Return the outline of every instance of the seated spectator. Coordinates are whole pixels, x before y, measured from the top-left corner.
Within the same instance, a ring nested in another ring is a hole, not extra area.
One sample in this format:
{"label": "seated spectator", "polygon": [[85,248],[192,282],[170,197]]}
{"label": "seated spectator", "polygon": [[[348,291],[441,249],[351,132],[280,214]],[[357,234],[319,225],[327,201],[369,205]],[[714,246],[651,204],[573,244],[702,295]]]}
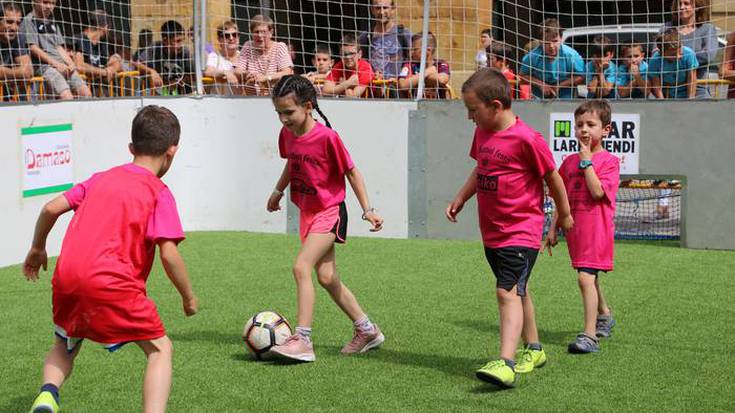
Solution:
{"label": "seated spectator", "polygon": [[315,51],[312,60],[312,64],[315,70],[307,73],[303,75],[313,83],[323,83],[327,75],[333,67],[333,61],[329,45],[322,43],[317,43]]}
{"label": "seated spectator", "polygon": [[370,10],[374,24],[371,31],[360,33],[359,42],[363,57],[372,65],[377,79],[396,79],[405,62],[410,61],[411,31],[395,21],[396,9],[395,0],[371,0]]}
{"label": "seated spectator", "polygon": [[120,70],[124,72],[135,71],[136,67],[133,63],[131,53],[131,48],[129,42],[123,34],[118,32],[112,36],[110,40],[113,53],[120,59]]}
{"label": "seated spectator", "polygon": [[91,84],[104,92],[108,88],[100,88],[100,84],[105,84],[114,79],[117,72],[121,71],[122,66],[119,55],[115,55],[112,45],[107,39],[108,29],[107,14],[102,10],[96,10],[89,15],[89,21],[83,32],[73,36],[71,48],[74,54],[74,62],[79,72],[87,77]]}
{"label": "seated spectator", "polygon": [[[424,71],[424,99],[445,99],[447,96],[447,85],[450,79],[450,68],[446,61],[438,59],[434,59],[434,54],[437,44],[436,36],[432,33],[428,31],[427,36],[426,59],[426,67]],[[417,33],[412,36],[411,58],[410,62],[405,63],[399,75],[398,85],[400,90],[407,93],[407,96],[416,97],[417,90],[420,78],[420,70],[422,41],[423,33]]]}
{"label": "seated spectator", "polygon": [[33,75],[33,69],[29,53],[19,37],[19,28],[22,21],[22,10],[17,4],[10,2],[0,4],[0,80],[3,90],[2,89],[3,100],[6,100],[15,92],[21,93],[24,80],[31,78]]}
{"label": "seated spectator", "polygon": [[152,78],[154,87],[164,87],[157,91],[161,94],[188,94],[192,92],[194,81],[194,65],[189,50],[184,46],[185,36],[184,26],[174,20],[170,20],[163,23],[161,27],[161,41],[155,43],[140,54],[138,69],[141,73],[145,73]]}
{"label": "seated spectator", "polygon": [[512,60],[510,48],[505,44],[498,42],[494,42],[487,53],[489,66],[490,67],[497,69],[503,74],[510,83],[514,91],[511,95],[512,98],[526,100],[531,98],[531,94],[530,85],[526,84],[518,84],[516,76],[509,66]]}
{"label": "seated spectator", "polygon": [[523,57],[519,74],[522,82],[531,84],[533,95],[537,98],[554,98],[567,99],[574,98],[577,93],[577,86],[585,81],[584,74],[585,66],[582,58],[577,51],[571,47],[561,43],[561,35],[562,31],[556,19],[545,19],[540,30],[540,37],[542,44],[531,51]]}
{"label": "seated spectator", "polygon": [[618,75],[617,67],[613,60],[614,58],[614,47],[606,36],[596,36],[590,48],[590,59],[586,66],[586,72],[587,98],[612,98],[616,97],[616,86]]}
{"label": "seated spectator", "polygon": [[728,88],[728,99],[735,99],[735,31],[728,33],[727,40],[727,45],[725,50],[721,67],[721,76],[722,78],[731,82]]}
{"label": "seated spectator", "polygon": [[133,61],[139,61],[139,57],[142,52],[153,44],[153,32],[149,29],[140,29],[138,36],[138,49],[133,53],[132,58]]}
{"label": "seated spectator", "polygon": [[635,43],[623,46],[621,56],[621,63],[618,67],[618,79],[617,92],[619,97],[626,98],[643,98],[647,97],[647,79],[648,65],[644,59],[644,50],[642,45]]}
{"label": "seated spectator", "polygon": [[247,41],[243,46],[234,72],[238,77],[241,83],[245,84],[245,94],[269,95],[271,89],[282,76],[293,74],[293,62],[288,51],[288,47],[284,43],[273,41],[273,21],[267,16],[257,15],[252,18],[249,26],[251,34],[251,40]]}
{"label": "seated spectator", "polygon": [[60,98],[66,100],[73,99],[75,93],[79,97],[91,97],[91,92],[85,81],[80,77],[71,54],[66,48],[63,34],[53,18],[53,13],[57,0],[33,0],[33,9],[24,19],[21,25],[21,31],[29,48],[35,68],[36,75],[43,77],[49,91]]}
{"label": "seated spectator", "polygon": [[236,24],[232,21],[227,21],[216,28],[217,42],[219,52],[213,51],[208,54],[204,75],[215,79],[215,85],[211,92],[218,94],[239,94],[238,79],[234,72],[235,64],[238,60],[240,55],[239,32]]}
{"label": "seated spectator", "polygon": [[374,73],[370,63],[362,59],[362,54],[358,43],[354,35],[347,34],[342,37],[341,52],[342,58],[332,69],[326,76],[322,91],[324,95],[343,95],[351,97],[361,97],[370,85],[374,77]]}
{"label": "seated spectator", "polygon": [[698,61],[692,49],[681,45],[679,34],[676,29],[668,29],[660,39],[659,50],[650,58],[648,69],[648,78],[650,82],[651,91],[656,98],[661,99],[665,98],[690,99],[696,97],[696,70],[698,66]]}
{"label": "seated spectator", "polygon": [[475,58],[476,68],[479,69],[487,67],[490,67],[487,53],[488,53],[493,43],[492,33],[492,29],[482,29],[480,36],[480,40],[481,48],[477,52]]}

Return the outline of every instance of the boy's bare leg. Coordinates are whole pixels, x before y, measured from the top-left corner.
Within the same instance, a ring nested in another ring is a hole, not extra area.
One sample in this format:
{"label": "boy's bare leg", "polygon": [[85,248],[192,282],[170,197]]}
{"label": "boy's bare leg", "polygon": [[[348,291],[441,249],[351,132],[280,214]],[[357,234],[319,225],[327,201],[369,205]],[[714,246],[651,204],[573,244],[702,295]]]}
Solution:
{"label": "boy's bare leg", "polygon": [[584,310],[584,333],[591,337],[596,337],[596,322],[598,307],[598,291],[596,287],[596,276],[579,270],[578,277],[578,282],[581,292]]}
{"label": "boy's bare leg", "polygon": [[172,357],[173,349],[171,341],[166,335],[157,339],[135,342],[144,352],[148,360],[143,385],[143,413],[158,413],[165,412],[170,392],[172,377]]}
{"label": "boy's bare leg", "polygon": [[597,293],[598,299],[598,305],[597,312],[598,310],[598,315],[602,315],[609,316],[611,313],[610,309],[604,296],[599,283],[599,277],[595,277],[595,285]]}
{"label": "boy's bare leg", "polygon": [[509,360],[514,360],[514,358],[523,327],[524,318],[523,305],[521,297],[517,295],[517,286],[515,286],[510,291],[500,288],[496,288],[500,318],[500,357]]}
{"label": "boy's bare leg", "polygon": [[526,288],[526,295],[522,297],[523,315],[523,320],[522,337],[525,343],[540,343],[539,339],[537,327],[535,319],[535,310],[528,286]]}
{"label": "boy's bare leg", "polygon": [[79,352],[82,342],[78,344],[72,353],[68,353],[66,342],[58,337],[56,337],[55,342],[46,357],[43,370],[43,384],[52,384],[59,388],[71,374],[73,367],[74,360]]}

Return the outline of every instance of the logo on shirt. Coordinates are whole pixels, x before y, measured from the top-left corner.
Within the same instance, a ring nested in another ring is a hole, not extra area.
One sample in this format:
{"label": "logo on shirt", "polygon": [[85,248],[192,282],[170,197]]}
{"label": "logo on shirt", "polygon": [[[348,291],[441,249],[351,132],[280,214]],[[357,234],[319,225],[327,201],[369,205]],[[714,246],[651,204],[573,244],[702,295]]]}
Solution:
{"label": "logo on shirt", "polygon": [[307,184],[304,180],[297,178],[292,178],[291,183],[291,191],[299,193],[306,195],[316,195],[317,192],[315,188]]}
{"label": "logo on shirt", "polygon": [[496,176],[477,174],[477,190],[487,192],[497,192],[498,188],[498,177]]}

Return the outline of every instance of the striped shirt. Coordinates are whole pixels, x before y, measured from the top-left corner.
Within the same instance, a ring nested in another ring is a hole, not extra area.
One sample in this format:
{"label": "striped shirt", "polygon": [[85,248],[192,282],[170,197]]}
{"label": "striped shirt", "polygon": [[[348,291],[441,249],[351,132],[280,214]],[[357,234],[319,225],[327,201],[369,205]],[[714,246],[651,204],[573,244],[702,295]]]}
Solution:
{"label": "striped shirt", "polygon": [[243,46],[238,60],[235,66],[249,73],[267,75],[273,74],[294,66],[287,48],[286,44],[279,42],[272,42],[270,49],[264,54],[259,50],[253,47],[252,41],[247,41]]}

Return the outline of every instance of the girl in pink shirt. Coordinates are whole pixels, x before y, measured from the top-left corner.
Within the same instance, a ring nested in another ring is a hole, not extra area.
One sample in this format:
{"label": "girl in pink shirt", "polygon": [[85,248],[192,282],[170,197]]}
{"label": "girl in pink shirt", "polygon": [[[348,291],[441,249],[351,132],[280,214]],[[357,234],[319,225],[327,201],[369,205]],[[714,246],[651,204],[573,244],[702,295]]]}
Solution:
{"label": "girl in pink shirt", "polygon": [[[578,272],[578,281],[584,304],[584,330],[568,348],[570,353],[590,353],[599,351],[599,337],[609,337],[615,324],[598,280],[598,273],[613,270],[615,202],[619,181],[619,159],[605,150],[600,141],[611,131],[611,109],[607,101],[591,100],[580,105],[575,112],[575,131],[580,147],[579,153],[566,157],[559,170],[564,182],[575,224],[573,228],[565,232],[572,265]],[[556,222],[555,217],[544,245],[550,250],[557,241]]]}
{"label": "girl in pink shirt", "polygon": [[[344,201],[345,195],[345,177],[348,179],[363,210],[362,219],[370,222],[372,231],[378,231],[382,228],[383,220],[370,205],[362,175],[355,166],[339,135],[333,130],[317,104],[315,87],[306,79],[296,75],[283,76],[273,89],[273,102],[283,126],[279,135],[279,149],[281,157],[288,160],[267,205],[268,212],[280,210],[280,201],[286,186],[291,185],[291,201],[300,208],[300,237],[302,245],[294,263],[293,272],[296,281],[298,308],[296,333],[283,344],[272,348],[273,354],[291,360],[309,362],[316,360],[310,336],[315,296],[311,277],[312,269],[316,270],[319,283],[327,290],[334,301],[354,323],[354,338],[342,348],[342,353],[347,354],[364,352],[381,345],[385,338],[378,327],[369,320],[352,293],[340,279],[336,271],[334,242],[344,243],[346,238],[347,214]],[[311,114],[315,109],[325,121],[327,126],[315,121]]]}

